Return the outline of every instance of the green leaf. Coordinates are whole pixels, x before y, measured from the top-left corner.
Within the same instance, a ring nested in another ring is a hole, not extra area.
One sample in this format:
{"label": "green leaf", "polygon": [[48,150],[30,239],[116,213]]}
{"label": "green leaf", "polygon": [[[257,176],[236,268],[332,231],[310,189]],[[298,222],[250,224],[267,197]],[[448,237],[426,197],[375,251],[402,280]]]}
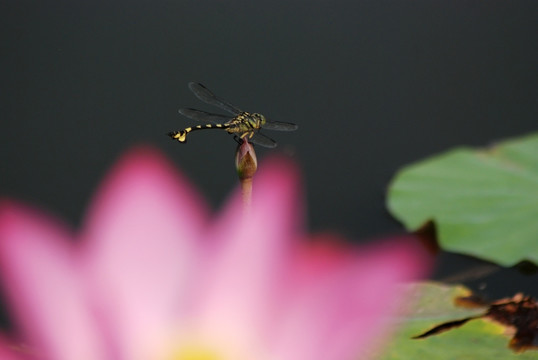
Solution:
{"label": "green leaf", "polygon": [[524,137],[504,142],[487,149],[481,150],[466,148],[458,148],[403,168],[393,180],[389,188],[387,205],[391,213],[409,230],[417,230],[430,219],[435,222],[439,244],[445,250],[462,253],[495,262],[505,266],[511,266],[523,260],[538,263],[538,132]]}
{"label": "green leaf", "polygon": [[471,292],[460,286],[448,286],[435,283],[419,283],[407,286],[405,292],[415,300],[411,303],[411,311],[405,316],[399,319],[399,328],[392,342],[383,346],[382,353],[373,354],[375,359],[388,360],[412,359],[451,360],[499,359],[508,360],[512,359],[525,360],[538,358],[538,351],[532,349],[517,354],[509,348],[508,344],[511,338],[508,328],[490,320],[480,318],[471,320],[459,327],[421,339],[412,339],[412,337],[420,334],[444,322],[466,318],[483,314],[487,308],[467,309],[455,306],[452,300],[458,296],[468,296]]}

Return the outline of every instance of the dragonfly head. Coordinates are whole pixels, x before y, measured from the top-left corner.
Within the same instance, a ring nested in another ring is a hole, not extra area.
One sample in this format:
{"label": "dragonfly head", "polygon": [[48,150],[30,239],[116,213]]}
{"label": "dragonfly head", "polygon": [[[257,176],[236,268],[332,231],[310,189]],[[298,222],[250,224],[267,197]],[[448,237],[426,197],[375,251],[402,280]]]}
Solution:
{"label": "dragonfly head", "polygon": [[253,113],[252,116],[254,118],[259,122],[259,126],[263,126],[266,122],[266,119],[264,115],[257,113]]}

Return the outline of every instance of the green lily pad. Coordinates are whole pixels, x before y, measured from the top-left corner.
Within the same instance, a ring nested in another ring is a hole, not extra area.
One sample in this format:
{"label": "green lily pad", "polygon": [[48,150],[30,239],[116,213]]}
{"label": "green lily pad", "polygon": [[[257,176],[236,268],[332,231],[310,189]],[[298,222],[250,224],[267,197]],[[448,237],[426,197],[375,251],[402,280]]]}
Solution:
{"label": "green lily pad", "polygon": [[482,150],[478,150],[464,147],[455,149],[403,168],[394,178],[389,188],[387,205],[390,212],[409,230],[417,230],[429,220],[435,221],[439,245],[445,250],[470,255],[507,266],[511,266],[525,260],[538,263],[538,132],[518,139],[513,139]]}
{"label": "green lily pad", "polygon": [[479,316],[485,313],[487,307],[471,309],[462,308],[454,305],[454,298],[461,296],[468,296],[471,292],[460,286],[450,286],[434,283],[418,283],[407,286],[405,290],[414,299],[407,314],[398,320],[399,328],[393,341],[389,344],[383,346],[382,353],[373,354],[374,358],[384,360],[417,359],[443,360],[462,359],[503,359],[507,360],[514,359],[525,360],[538,358],[538,351],[531,349],[517,353],[510,349],[508,345],[513,334],[510,328],[486,318],[480,318],[472,319],[460,326],[422,339],[412,339],[416,336],[442,323],[455,320]]}

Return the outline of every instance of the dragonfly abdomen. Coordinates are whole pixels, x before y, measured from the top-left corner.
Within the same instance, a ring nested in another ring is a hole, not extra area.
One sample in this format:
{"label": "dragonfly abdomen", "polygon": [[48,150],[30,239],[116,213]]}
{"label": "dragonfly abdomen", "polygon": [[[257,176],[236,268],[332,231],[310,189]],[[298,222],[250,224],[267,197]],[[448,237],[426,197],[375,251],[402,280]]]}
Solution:
{"label": "dragonfly abdomen", "polygon": [[230,125],[228,124],[206,124],[204,125],[198,125],[191,127],[186,128],[183,130],[168,133],[169,136],[173,139],[175,139],[182,143],[185,143],[187,139],[186,138],[187,134],[191,132],[196,130],[213,129],[226,129],[230,127]]}

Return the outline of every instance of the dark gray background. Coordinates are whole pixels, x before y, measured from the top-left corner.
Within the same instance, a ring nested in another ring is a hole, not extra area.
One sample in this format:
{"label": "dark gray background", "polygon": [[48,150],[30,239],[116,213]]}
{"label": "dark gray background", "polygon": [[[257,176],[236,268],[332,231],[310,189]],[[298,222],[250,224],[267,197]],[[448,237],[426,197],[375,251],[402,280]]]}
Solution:
{"label": "dark gray background", "polygon": [[[273,119],[300,124],[298,133],[267,133],[279,141],[279,151],[294,157],[301,166],[305,181],[310,231],[335,230],[357,240],[402,230],[384,209],[384,193],[392,174],[405,164],[459,145],[480,146],[537,129],[538,1],[232,1],[5,1],[0,4],[2,46],[1,69],[0,194],[32,202],[55,212],[77,227],[94,188],[119,154],[133,144],[150,143],[165,151],[203,192],[216,210],[237,183],[233,162],[235,144],[230,135],[216,131],[192,134],[187,145],[176,144],[164,135],[169,131],[181,129],[193,123],[176,113],[179,107],[197,107],[208,110],[188,90],[187,81],[199,81],[243,109],[262,113]],[[439,263],[457,268],[463,258],[444,254]],[[272,151],[258,149],[259,160]]]}

